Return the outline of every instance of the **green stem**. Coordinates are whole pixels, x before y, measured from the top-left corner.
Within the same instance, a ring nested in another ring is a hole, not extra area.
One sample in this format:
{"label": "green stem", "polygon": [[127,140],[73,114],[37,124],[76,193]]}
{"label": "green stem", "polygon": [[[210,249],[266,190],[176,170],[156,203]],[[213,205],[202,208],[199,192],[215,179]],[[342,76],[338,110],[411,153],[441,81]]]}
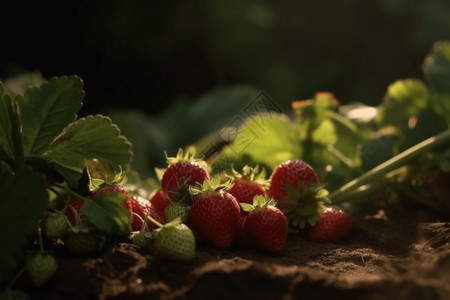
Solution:
{"label": "green stem", "polygon": [[421,142],[397,155],[372,169],[359,177],[349,182],[329,195],[330,200],[334,203],[346,202],[346,195],[353,190],[372,181],[376,180],[383,176],[387,173],[396,169],[426,152],[450,141],[450,130],[446,130]]}
{"label": "green stem", "polygon": [[8,285],[5,290],[5,291],[7,290],[11,290],[11,289],[14,284],[19,278],[25,270],[25,267],[23,267],[16,275],[13,279]]}
{"label": "green stem", "polygon": [[65,190],[69,193],[76,197],[77,198],[79,198],[86,201],[92,201],[92,200],[79,194],[67,187],[63,185],[58,184],[54,184],[54,186],[58,187]]}
{"label": "green stem", "polygon": [[148,215],[147,214],[146,218],[159,227],[162,228],[164,225],[159,222],[150,216]]}
{"label": "green stem", "polygon": [[38,238],[40,250],[40,252],[43,252],[44,250],[43,244],[42,231],[41,227],[39,224],[37,231],[38,229]]}
{"label": "green stem", "polygon": [[20,108],[17,102],[13,100],[10,107],[12,126],[12,136],[14,147],[14,154],[16,162],[19,167],[24,167],[24,153],[22,137],[22,127],[20,115]]}

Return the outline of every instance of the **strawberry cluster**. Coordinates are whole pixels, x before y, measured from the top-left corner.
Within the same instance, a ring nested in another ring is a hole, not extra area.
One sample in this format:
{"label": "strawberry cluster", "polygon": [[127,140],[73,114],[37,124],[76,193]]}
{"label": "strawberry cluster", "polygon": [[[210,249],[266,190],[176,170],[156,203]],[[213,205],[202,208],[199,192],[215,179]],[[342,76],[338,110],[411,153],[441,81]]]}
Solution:
{"label": "strawberry cluster", "polygon": [[[60,211],[48,213],[42,223],[43,231],[48,240],[61,240],[71,253],[80,256],[90,256],[99,254],[107,247],[111,237],[91,222],[88,212],[92,212],[92,205],[102,202],[108,197],[116,197],[129,214],[130,234],[131,242],[144,250],[149,250],[167,259],[178,261],[189,261],[195,258],[196,243],[200,242],[224,250],[234,247],[252,247],[272,255],[278,255],[285,249],[288,228],[300,229],[307,232],[307,237],[313,242],[334,242],[344,239],[350,232],[351,220],[347,213],[330,207],[327,192],[319,184],[318,178],[312,167],[300,160],[287,161],[276,167],[267,180],[265,170],[245,166],[240,173],[233,169],[223,174],[210,175],[208,163],[195,158],[193,153],[180,150],[176,158],[168,158],[168,164],[161,177],[161,189],[155,192],[147,199],[131,193],[124,187],[117,183],[104,183],[93,190],[87,198],[82,196],[70,199]],[[37,285],[42,285],[56,272],[57,266],[55,258],[52,253],[41,250],[28,256],[26,269],[30,279]],[[88,201],[91,206],[91,210],[83,209]]]}
{"label": "strawberry cluster", "polygon": [[[288,161],[278,166],[267,181],[265,171],[246,166],[239,172],[233,169],[225,174],[211,176],[206,163],[180,151],[176,158],[168,159],[168,165],[161,176],[161,189],[151,195],[148,206],[155,208],[156,213],[139,214],[147,223],[146,229],[150,231],[156,227],[153,219],[158,219],[159,223],[178,221],[190,228],[197,240],[219,249],[228,249],[234,246],[243,247],[255,247],[269,254],[280,254],[285,248],[288,227],[308,230],[310,240],[318,242],[332,242],[345,238],[350,229],[350,218],[345,212],[330,208],[326,190],[320,187],[316,173],[309,165],[300,160]],[[136,240],[141,234],[136,234],[132,237]]]}

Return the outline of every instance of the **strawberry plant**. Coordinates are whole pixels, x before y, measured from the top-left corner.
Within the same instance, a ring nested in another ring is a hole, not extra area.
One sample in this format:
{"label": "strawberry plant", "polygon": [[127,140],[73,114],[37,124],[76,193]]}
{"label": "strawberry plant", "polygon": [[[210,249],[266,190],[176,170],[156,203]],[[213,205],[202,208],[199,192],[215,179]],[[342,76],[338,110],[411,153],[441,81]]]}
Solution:
{"label": "strawberry plant", "polygon": [[[26,240],[37,238],[32,234],[42,226],[48,238],[64,237],[70,241],[69,245],[82,245],[79,238],[74,239],[73,235],[84,233],[79,227],[85,217],[90,226],[104,235],[119,235],[129,233],[131,226],[130,213],[122,206],[126,199],[125,195],[100,195],[93,200],[89,198],[90,189],[99,182],[110,182],[126,169],[132,156],[130,144],[108,117],[100,115],[91,115],[81,118],[76,117],[84,96],[82,80],[76,76],[54,77],[38,86],[28,88],[21,93],[14,95],[7,94],[0,82],[0,190],[2,194],[0,217],[1,228],[10,228],[0,233],[0,283],[6,281],[25,262]],[[28,269],[35,269],[38,260],[51,262],[50,256],[40,254],[31,261],[27,260]],[[68,224],[65,213],[74,227],[66,233]],[[76,207],[69,205],[70,200],[78,198]],[[35,280],[39,285],[42,281]],[[79,220],[77,224],[75,214]]]}
{"label": "strawberry plant", "polygon": [[[318,92],[310,99],[292,102],[293,114],[273,112],[269,110],[256,113],[248,118],[237,131],[233,141],[211,159],[212,169],[217,170],[232,163],[237,167],[247,164],[263,166],[272,171],[284,162],[300,159],[312,167],[317,176],[313,183],[321,182],[330,193],[323,191],[319,195],[353,212],[369,209],[374,201],[392,207],[419,205],[450,216],[448,192],[444,192],[443,182],[436,178],[444,178],[450,171],[450,118],[450,80],[450,42],[436,42],[423,63],[424,80],[410,78],[398,80],[388,86],[384,100],[377,106],[372,107],[359,103],[340,104],[331,92]],[[269,186],[269,195],[281,202],[280,196],[289,192],[282,187],[278,196]],[[316,209],[316,217],[307,223],[314,224],[320,216],[320,209]],[[289,184],[292,193],[302,187]],[[293,218],[286,212],[291,223]],[[441,187],[436,186],[436,182],[441,182]],[[305,221],[298,220],[299,225]]]}

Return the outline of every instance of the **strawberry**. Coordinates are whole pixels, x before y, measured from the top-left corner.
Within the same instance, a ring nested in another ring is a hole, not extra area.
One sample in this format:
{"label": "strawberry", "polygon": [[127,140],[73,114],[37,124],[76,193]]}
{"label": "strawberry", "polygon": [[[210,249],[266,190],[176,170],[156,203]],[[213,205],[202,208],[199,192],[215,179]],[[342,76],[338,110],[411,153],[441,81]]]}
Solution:
{"label": "strawberry", "polygon": [[269,190],[268,193],[269,197],[273,198],[277,201],[284,201],[289,199],[289,195],[287,193],[286,186],[289,185],[296,190],[301,182],[306,188],[310,183],[319,184],[319,181],[315,172],[313,168],[309,165],[301,160],[289,160],[277,166],[271,174]]}
{"label": "strawberry", "polygon": [[150,196],[150,202],[155,208],[158,212],[162,214],[165,210],[168,203],[172,200],[169,194],[161,190],[159,190],[155,192]]}
{"label": "strawberry", "polygon": [[202,183],[206,179],[210,179],[206,162],[194,158],[195,154],[193,151],[187,151],[185,155],[184,150],[179,149],[177,156],[174,158],[167,158],[168,166],[165,170],[161,179],[162,191],[168,192],[181,187],[190,185],[193,186],[197,183]]}
{"label": "strawberry", "polygon": [[[147,215],[148,215],[155,219],[159,222],[165,224],[165,216],[164,211],[158,211],[154,205],[149,201],[139,196],[132,196],[129,200],[133,209],[133,213],[138,215],[141,217],[132,217],[132,230],[137,231],[141,230],[143,225],[142,219],[145,219]],[[153,230],[159,228],[152,223],[147,221],[148,230]]]}
{"label": "strawberry", "polygon": [[65,244],[71,253],[77,256],[92,256],[97,254],[105,241],[105,237],[101,233],[94,229],[86,226],[79,226],[75,227],[72,227],[68,233],[65,239]]}
{"label": "strawberry", "polygon": [[70,226],[69,220],[68,220],[67,216],[63,214],[60,212],[56,213],[49,213],[45,219],[43,225],[44,231],[48,239],[54,239],[62,237],[66,234]]}
{"label": "strawberry", "polygon": [[250,212],[245,221],[244,227],[246,235],[251,242],[260,249],[270,254],[278,254],[282,252],[285,247],[287,231],[287,219],[280,209],[275,206],[275,200],[262,196],[254,196],[253,205],[245,204],[241,204],[245,210]]}
{"label": "strawberry", "polygon": [[95,190],[91,193],[90,198],[94,200],[96,196],[98,196],[107,193],[119,193],[127,196],[128,198],[126,201],[123,205],[130,213],[131,216],[133,211],[133,210],[131,198],[127,189],[119,185],[102,185],[102,186]]}
{"label": "strawberry", "polygon": [[259,167],[252,168],[247,165],[243,167],[242,173],[239,173],[233,169],[231,175],[233,179],[232,186],[228,192],[234,196],[239,203],[245,203],[252,204],[254,196],[259,195],[265,195],[265,186],[267,185],[267,181],[265,179],[265,170],[259,171]]}
{"label": "strawberry", "polygon": [[49,281],[53,277],[56,272],[58,268],[57,262],[54,256],[46,251],[40,251],[29,254],[26,258],[25,263],[25,270],[29,278],[33,283],[35,285],[39,287],[43,285]]}
{"label": "strawberry", "polygon": [[235,243],[240,246],[243,247],[250,247],[251,245],[250,241],[246,233],[245,228],[245,224],[248,216],[249,215],[245,214],[240,216],[237,223],[235,237]]}
{"label": "strawberry", "polygon": [[137,231],[132,233],[130,238],[131,238],[133,244],[144,250],[148,248],[150,245],[153,238],[153,232],[145,231]]}
{"label": "strawberry", "polygon": [[204,240],[211,245],[219,249],[227,249],[231,247],[234,239],[237,223],[240,216],[240,208],[238,203],[234,196],[224,190],[224,187],[220,185],[220,179],[216,177],[211,180],[205,180],[204,185],[198,184],[195,188],[191,188],[191,193],[197,197],[190,211],[190,224],[192,229]]}
{"label": "strawberry", "polygon": [[86,218],[85,214],[83,213],[81,209],[84,203],[84,200],[77,198],[72,200],[71,200],[69,204],[70,207],[67,207],[65,214],[68,219],[73,226],[81,225],[81,224],[85,222]]}
{"label": "strawberry", "polygon": [[311,227],[308,232],[308,236],[311,241],[324,243],[327,242],[335,242],[343,239],[347,237],[350,231],[351,225],[351,219],[349,215],[345,212],[331,207],[328,207],[322,211],[320,220],[318,221],[316,225]]}
{"label": "strawberry", "polygon": [[290,226],[295,228],[297,227],[303,229],[308,222],[312,227],[320,218],[320,214],[325,207],[331,203],[328,197],[328,191],[319,186],[319,181],[313,168],[302,160],[289,160],[277,166],[273,171],[270,178],[270,183],[268,192],[268,196],[278,202],[278,206],[283,212],[287,218]]}
{"label": "strawberry", "polygon": [[154,248],[159,254],[167,259],[171,260],[184,262],[193,260],[195,256],[195,238],[193,233],[189,227],[184,224],[182,224],[180,219],[177,219],[162,226],[156,231],[153,244]]}
{"label": "strawberry", "polygon": [[182,223],[187,223],[189,218],[189,214],[191,206],[182,201],[173,201],[168,203],[165,209],[165,214],[166,222],[169,222],[177,218],[181,219]]}

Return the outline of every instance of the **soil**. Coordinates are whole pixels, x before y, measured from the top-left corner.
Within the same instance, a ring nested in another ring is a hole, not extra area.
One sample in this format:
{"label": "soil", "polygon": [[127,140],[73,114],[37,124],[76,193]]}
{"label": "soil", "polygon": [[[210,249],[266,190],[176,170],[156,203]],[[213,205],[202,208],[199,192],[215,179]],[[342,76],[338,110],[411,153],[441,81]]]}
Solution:
{"label": "soil", "polygon": [[60,266],[54,279],[43,288],[32,288],[25,278],[17,288],[25,288],[33,299],[233,299],[293,299],[383,299],[450,299],[450,222],[439,220],[435,216],[423,211],[403,212],[399,214],[387,214],[380,210],[377,214],[353,219],[351,234],[345,241],[321,244],[309,241],[297,233],[289,233],[286,248],[281,255],[273,256],[251,249],[233,249],[221,251],[199,243],[195,260],[188,263],[169,262],[141,250],[129,243],[119,243],[104,253],[100,258],[70,258],[60,259]]}

